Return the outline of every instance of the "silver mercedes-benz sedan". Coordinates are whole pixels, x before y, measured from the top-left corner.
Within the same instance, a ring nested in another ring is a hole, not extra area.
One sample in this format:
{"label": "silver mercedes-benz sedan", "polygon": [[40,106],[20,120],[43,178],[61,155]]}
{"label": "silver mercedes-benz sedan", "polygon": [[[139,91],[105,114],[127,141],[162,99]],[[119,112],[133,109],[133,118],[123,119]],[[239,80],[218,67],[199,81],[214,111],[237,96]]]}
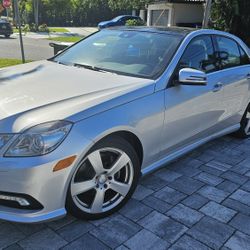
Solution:
{"label": "silver mercedes-benz sedan", "polygon": [[238,38],[230,34],[212,30],[194,30],[171,28],[121,28],[107,29],[96,33],[63,51],[51,59],[0,70],[0,219],[26,223],[46,221],[63,216],[68,212],[79,218],[88,219],[97,219],[107,216],[121,208],[133,194],[140,176],[147,174],[214,138],[231,133],[243,138],[250,136],[250,56],[247,46]]}

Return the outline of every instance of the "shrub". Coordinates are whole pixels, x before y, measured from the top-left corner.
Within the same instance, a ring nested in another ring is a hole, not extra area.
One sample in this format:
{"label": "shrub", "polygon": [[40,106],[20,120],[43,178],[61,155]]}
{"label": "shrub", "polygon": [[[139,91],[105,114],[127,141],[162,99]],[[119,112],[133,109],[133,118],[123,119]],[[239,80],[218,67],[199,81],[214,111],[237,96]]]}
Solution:
{"label": "shrub", "polygon": [[31,23],[29,26],[29,30],[32,32],[36,32],[37,31],[36,26],[34,23]]}
{"label": "shrub", "polygon": [[130,19],[131,20],[127,20],[126,25],[129,26],[141,26],[145,25],[144,21],[140,20]]}
{"label": "shrub", "polygon": [[23,28],[22,29],[25,34],[30,31],[30,27],[29,24],[25,24]]}
{"label": "shrub", "polygon": [[250,8],[250,0],[214,0],[213,2],[211,16],[211,22],[210,26],[213,28],[229,32],[234,34],[242,38],[250,47],[250,28],[249,30],[250,22],[250,14],[249,16]]}
{"label": "shrub", "polygon": [[39,26],[38,29],[39,32],[45,32],[49,33],[49,29],[47,25],[48,24],[43,24]]}

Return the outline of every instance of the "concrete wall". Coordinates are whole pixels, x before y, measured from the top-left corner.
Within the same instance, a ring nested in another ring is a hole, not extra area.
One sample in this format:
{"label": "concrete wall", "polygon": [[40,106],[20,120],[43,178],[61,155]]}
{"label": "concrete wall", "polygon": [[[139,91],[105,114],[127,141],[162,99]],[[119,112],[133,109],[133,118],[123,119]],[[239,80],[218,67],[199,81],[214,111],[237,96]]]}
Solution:
{"label": "concrete wall", "polygon": [[200,4],[174,4],[173,7],[173,13],[172,11],[173,17],[173,21],[172,25],[176,25],[176,23],[201,23],[203,19],[204,11],[204,6]]}
{"label": "concrete wall", "polygon": [[167,26],[174,26],[178,23],[201,23],[203,19],[204,11],[204,5],[200,4],[176,4],[164,3],[160,2],[162,3],[150,4],[148,7],[148,14],[147,23],[149,27],[152,24],[151,19],[152,11],[155,10],[167,10],[169,11],[168,24]]}

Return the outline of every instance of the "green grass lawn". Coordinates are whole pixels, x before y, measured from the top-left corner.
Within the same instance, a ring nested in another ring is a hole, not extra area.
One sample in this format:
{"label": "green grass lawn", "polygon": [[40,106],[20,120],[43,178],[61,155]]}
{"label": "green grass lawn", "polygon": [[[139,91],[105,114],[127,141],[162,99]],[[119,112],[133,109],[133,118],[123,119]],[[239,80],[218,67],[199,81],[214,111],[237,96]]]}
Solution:
{"label": "green grass lawn", "polygon": [[69,32],[67,29],[63,28],[57,28],[49,27],[49,31],[52,32],[60,32],[64,33]]}
{"label": "green grass lawn", "polygon": [[66,37],[61,37],[49,38],[49,40],[60,42],[77,42],[83,38],[84,37],[76,36],[64,36]]}
{"label": "green grass lawn", "polygon": [[[59,32],[64,33],[68,32],[70,31],[64,28],[56,28],[50,27],[49,30],[51,33]],[[20,31],[18,29],[13,27],[13,31],[14,33],[18,33]]]}
{"label": "green grass lawn", "polygon": [[[18,59],[12,59],[0,58],[0,68],[2,68],[15,65],[22,64],[22,61]],[[29,62],[31,61],[26,61]]]}
{"label": "green grass lawn", "polygon": [[13,32],[15,33],[19,33],[19,30],[18,29],[13,27]]}

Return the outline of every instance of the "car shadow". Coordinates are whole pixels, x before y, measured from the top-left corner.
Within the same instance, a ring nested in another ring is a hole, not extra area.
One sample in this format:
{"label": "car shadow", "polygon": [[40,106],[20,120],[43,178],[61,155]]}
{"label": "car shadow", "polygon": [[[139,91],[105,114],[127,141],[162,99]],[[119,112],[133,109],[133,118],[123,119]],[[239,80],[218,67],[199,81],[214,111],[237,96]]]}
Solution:
{"label": "car shadow", "polygon": [[0,36],[0,39],[2,40],[6,39],[4,40],[13,40],[17,38],[15,37],[8,37]]}

